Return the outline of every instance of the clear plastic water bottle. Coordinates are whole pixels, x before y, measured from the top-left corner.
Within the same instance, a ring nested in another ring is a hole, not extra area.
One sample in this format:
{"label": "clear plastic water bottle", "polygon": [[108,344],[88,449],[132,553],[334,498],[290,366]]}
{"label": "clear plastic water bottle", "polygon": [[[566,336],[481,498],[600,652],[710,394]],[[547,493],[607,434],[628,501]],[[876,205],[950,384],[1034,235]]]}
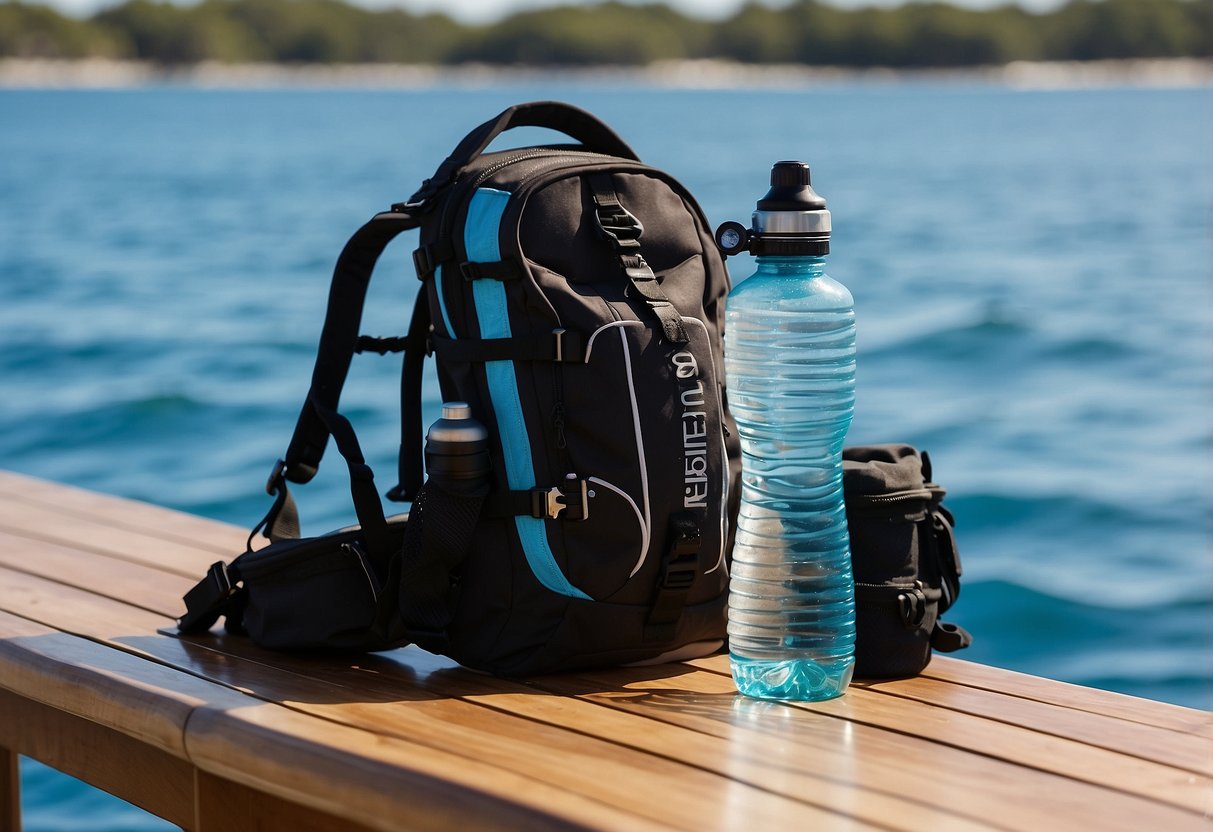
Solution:
{"label": "clear plastic water bottle", "polygon": [[855,323],[851,293],[824,273],[831,223],[825,200],[813,191],[807,164],[781,161],[773,166],[770,191],[757,205],[751,228],[727,222],[717,230],[717,242],[726,255],[748,250],[757,257],[757,272],[733,288],[726,305],[725,361],[730,408],[739,428],[742,450],[742,494],[730,585],[728,632],[732,674],[742,694],[768,699],[821,700],[842,695],[853,674],[855,629],[854,592],[842,482],[841,450],[853,415],[855,379]]}

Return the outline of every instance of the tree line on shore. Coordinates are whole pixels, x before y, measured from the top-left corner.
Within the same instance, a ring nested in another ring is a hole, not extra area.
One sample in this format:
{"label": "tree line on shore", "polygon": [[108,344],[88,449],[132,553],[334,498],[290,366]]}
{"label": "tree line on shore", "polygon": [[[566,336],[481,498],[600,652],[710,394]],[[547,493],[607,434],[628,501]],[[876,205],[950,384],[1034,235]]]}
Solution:
{"label": "tree line on shore", "polygon": [[415,15],[399,9],[370,10],[338,0],[206,0],[188,5],[140,0],[129,0],[81,19],[64,16],[46,6],[8,0],[0,4],[0,57],[72,59],[94,57],[132,59],[167,65],[218,62],[468,64],[545,66],[642,65],[664,60],[712,58],[762,64],[785,63],[823,66],[916,68],[995,65],[1017,60],[1080,60],[1187,57],[1207,58],[1213,55],[1213,0],[1073,0],[1051,12],[1032,13],[1012,4],[984,10],[967,9],[936,2],[842,10],[819,0],[799,0],[778,9],[752,1],[730,18],[715,22],[687,16],[660,4],[635,5],[613,2],[519,12],[490,25],[466,25],[441,14]]}

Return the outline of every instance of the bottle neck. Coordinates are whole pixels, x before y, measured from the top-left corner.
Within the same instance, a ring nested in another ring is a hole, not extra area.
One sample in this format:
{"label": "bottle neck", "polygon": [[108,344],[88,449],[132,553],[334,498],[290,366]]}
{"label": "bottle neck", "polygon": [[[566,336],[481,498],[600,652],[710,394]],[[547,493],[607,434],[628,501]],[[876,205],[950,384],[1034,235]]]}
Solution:
{"label": "bottle neck", "polygon": [[804,255],[796,256],[778,255],[764,255],[756,258],[758,271],[767,274],[808,276],[819,276],[825,274],[825,257]]}

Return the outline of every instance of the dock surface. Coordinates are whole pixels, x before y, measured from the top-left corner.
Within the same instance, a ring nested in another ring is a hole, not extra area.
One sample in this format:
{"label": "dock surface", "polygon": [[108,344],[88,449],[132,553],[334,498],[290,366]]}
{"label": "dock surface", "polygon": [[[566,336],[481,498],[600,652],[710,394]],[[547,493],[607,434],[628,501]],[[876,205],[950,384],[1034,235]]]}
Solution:
{"label": "dock surface", "polygon": [[243,550],[247,530],[165,509],[0,471],[0,831],[20,829],[17,755],[27,755],[111,792],[187,830],[605,829],[609,830],[896,829],[1205,830],[1213,828],[1213,714],[937,656],[920,678],[853,685],[841,699],[820,703],[769,703],[737,696],[723,654],[686,663],[510,680],[478,674],[415,648],[349,658],[311,658],[261,651],[245,639],[218,634],[185,640],[171,633],[184,594],[215,560],[229,560]]}

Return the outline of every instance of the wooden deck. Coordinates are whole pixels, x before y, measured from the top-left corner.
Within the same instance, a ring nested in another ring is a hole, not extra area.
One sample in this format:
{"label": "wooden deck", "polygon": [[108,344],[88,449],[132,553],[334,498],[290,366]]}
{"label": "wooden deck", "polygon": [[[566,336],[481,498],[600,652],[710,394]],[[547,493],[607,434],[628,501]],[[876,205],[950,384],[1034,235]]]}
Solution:
{"label": "wooden deck", "polygon": [[763,703],[736,696],[723,655],[684,664],[507,681],[469,672],[414,648],[348,661],[300,658],[264,652],[235,637],[180,639],[170,634],[182,595],[215,559],[228,559],[243,548],[245,529],[0,471],[0,831],[20,828],[15,757],[26,754],[119,795],[189,830],[524,829],[841,829],[1210,830],[1213,807],[1213,717],[1209,713],[1093,690],[938,656],[920,679],[853,686],[842,699],[816,704]]}

